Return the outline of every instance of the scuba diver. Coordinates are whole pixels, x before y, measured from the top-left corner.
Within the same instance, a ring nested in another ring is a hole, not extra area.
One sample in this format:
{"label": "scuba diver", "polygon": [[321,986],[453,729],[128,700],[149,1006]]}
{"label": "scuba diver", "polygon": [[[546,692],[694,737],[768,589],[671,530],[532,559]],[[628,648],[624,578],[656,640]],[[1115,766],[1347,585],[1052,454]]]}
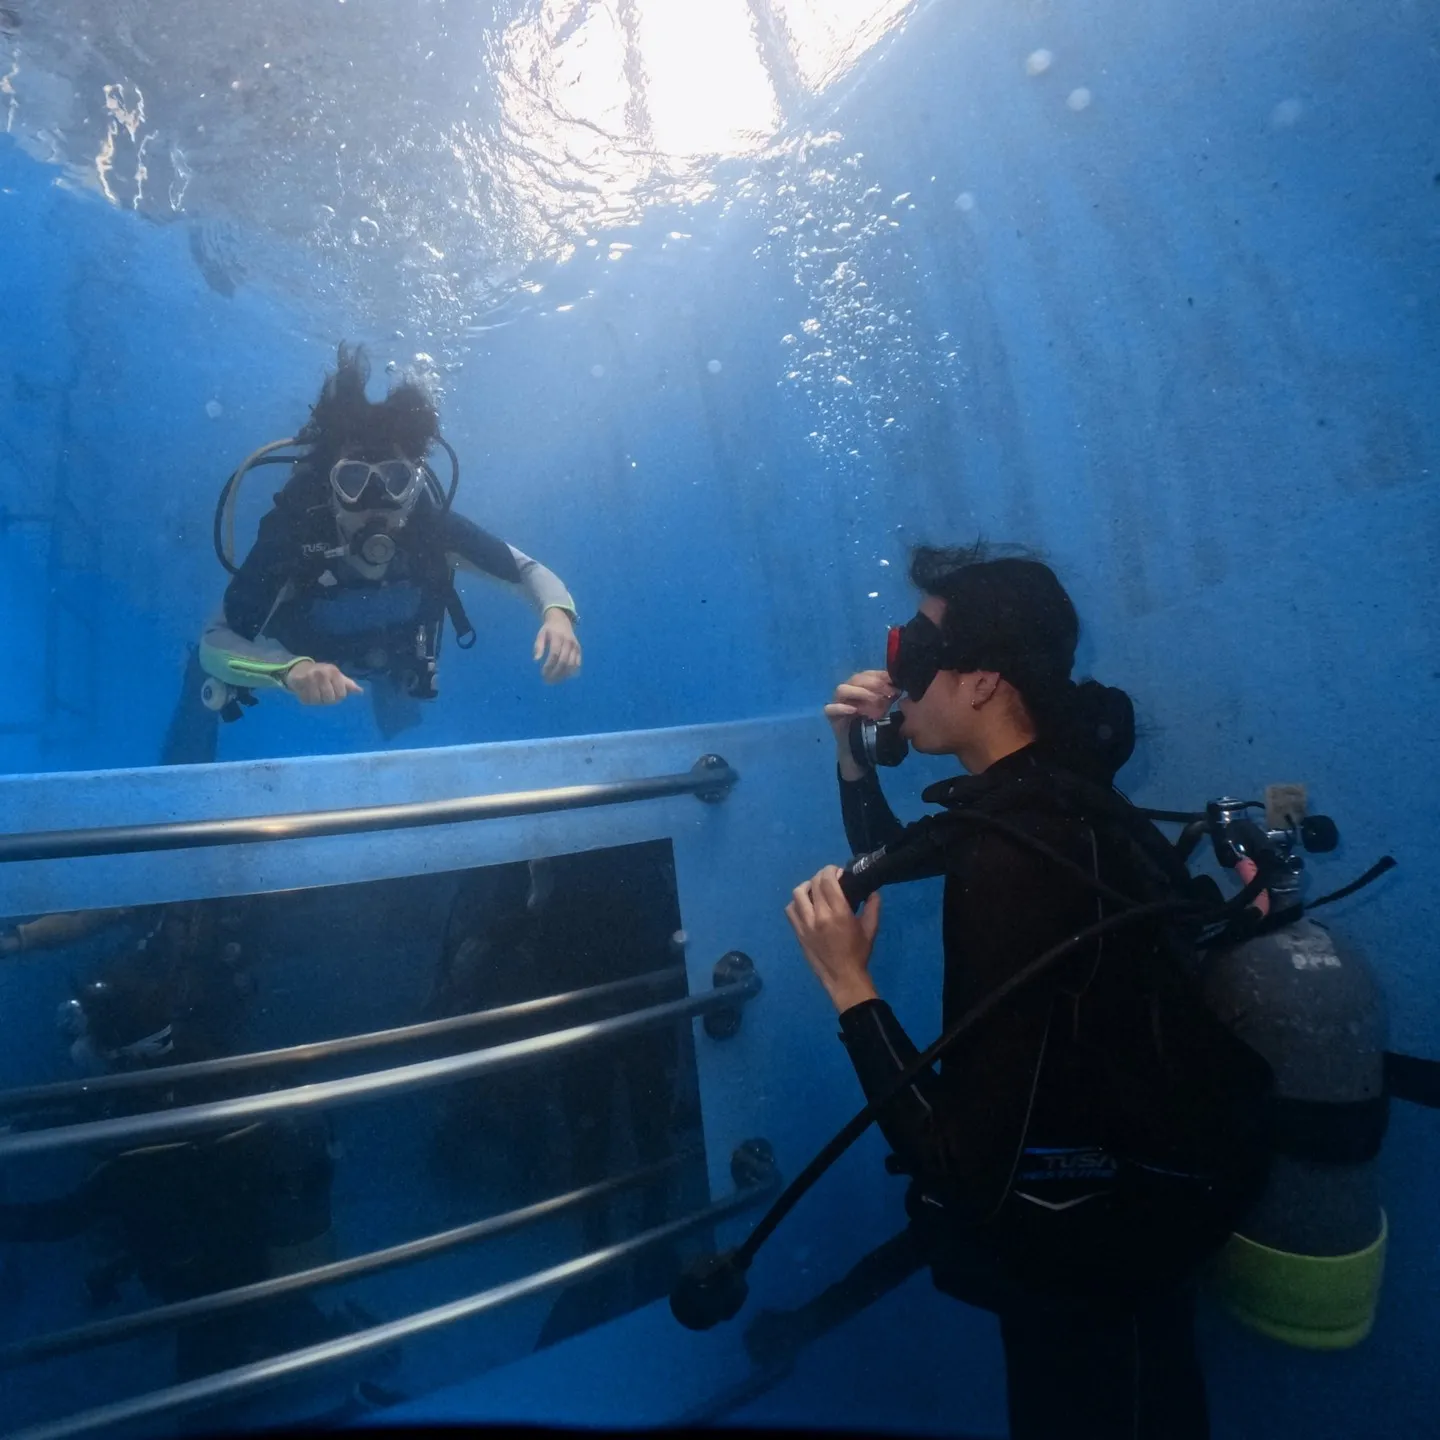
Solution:
{"label": "scuba diver", "polygon": [[[1049,567],[1021,556],[991,557],[975,550],[916,549],[910,577],[923,597],[916,617],[891,631],[888,669],[861,672],[839,687],[826,711],[838,738],[842,818],[856,859],[849,874],[831,866],[797,889],[786,912],[807,960],[838,1011],[841,1036],[892,1153],[890,1167],[911,1177],[908,1231],[868,1260],[871,1289],[883,1289],[926,1264],[939,1290],[997,1314],[1006,1353],[1010,1433],[1018,1440],[1060,1436],[1197,1440],[1209,1434],[1203,1380],[1194,1347],[1192,1282],[1202,1261],[1219,1250],[1263,1189],[1271,1156],[1265,1117],[1272,1070],[1207,1007],[1194,974],[1194,952],[1165,911],[1166,898],[1190,882],[1166,840],[1111,787],[1134,745],[1133,705],[1122,691],[1070,680],[1080,625],[1070,599]],[[880,995],[868,968],[881,917],[878,893],[856,915],[849,878],[905,849],[909,833],[887,806],[871,761],[894,763],[898,745],[956,757],[969,774],[926,791],[954,816],[990,817],[995,823],[930,827],[921,860],[900,877],[943,876],[945,1029],[987,996],[1006,994],[942,1060],[884,1099],[921,1054]],[[1021,988],[1017,977],[1041,955],[1129,910],[1140,920],[1096,934]],[[860,720],[884,724],[865,733],[870,747],[852,743]]]}
{"label": "scuba diver", "polygon": [[[440,641],[447,613],[463,649],[476,639],[453,583],[457,567],[507,584],[542,617],[533,652],[547,684],[567,680],[582,663],[574,601],[560,579],[534,559],[484,531],[453,509],[459,463],[440,436],[434,402],[416,380],[406,378],[377,403],[365,395],[370,369],[364,349],[343,344],[307,423],[295,439],[265,446],[242,465],[222,491],[215,527],[217,553],[233,577],[192,661],[212,679],[203,686],[204,705],[233,721],[258,690],[285,690],[306,705],[334,705],[362,692],[358,679],[373,679],[377,718],[388,735],[412,721],[413,702],[436,697]],[[260,525],[258,540],[242,563],[233,562],[233,515],[239,484],[250,467],[270,463],[291,463],[291,476]],[[167,760],[213,759],[213,721],[209,756],[176,719],[167,742]],[[452,457],[452,481],[447,495],[425,461],[436,442]],[[275,453],[299,445],[299,456]]]}
{"label": "scuba diver", "polygon": [[[244,1010],[240,1002],[255,989],[243,942],[246,902],[242,899],[216,899],[41,915],[0,932],[0,956],[19,956],[60,949],[74,949],[77,958],[101,946],[106,968],[127,967],[132,992],[137,985],[162,995],[177,1017],[179,1053],[171,1063],[229,1049]],[[86,1040],[84,1015],[74,999],[64,1007],[73,1040],[72,1058],[82,1070],[98,1074],[107,1064]],[[93,982],[89,989],[89,1012],[104,1015],[110,991],[105,983]]]}
{"label": "scuba diver", "polygon": [[[91,1234],[101,1251],[86,1280],[91,1304],[103,1308],[119,1301],[126,1283],[134,1278],[153,1302],[164,1305],[225,1291],[334,1259],[331,1225],[332,1146],[325,1119],[306,1115],[244,1123],[191,1139],[147,1144],[102,1155],[76,1189],[41,1199],[0,1204],[0,1243],[58,1243]],[[211,1028],[192,1024],[196,978],[162,968],[143,950],[129,949],[112,958],[61,1007],[60,1027],[86,1074],[157,1069],[212,1056]],[[351,1309],[326,1315],[307,1295],[291,1295],[183,1321],[175,1327],[175,1372],[179,1382],[341,1335],[372,1321]],[[163,1105],[212,1098],[192,1081],[173,1087],[69,1101],[64,1113],[38,1102],[5,1120],[10,1128],[30,1128],[80,1118],[123,1113],[121,1098],[147,1092]]]}

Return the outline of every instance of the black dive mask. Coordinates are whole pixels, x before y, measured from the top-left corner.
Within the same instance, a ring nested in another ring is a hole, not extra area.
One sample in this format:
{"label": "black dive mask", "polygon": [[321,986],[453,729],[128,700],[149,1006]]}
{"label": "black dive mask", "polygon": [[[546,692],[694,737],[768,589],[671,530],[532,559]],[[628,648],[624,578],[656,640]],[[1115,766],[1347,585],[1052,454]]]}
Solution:
{"label": "black dive mask", "polygon": [[892,626],[888,632],[887,647],[887,670],[893,684],[913,700],[921,699],[941,668],[955,668],[954,657],[947,654],[947,648],[940,628],[923,613],[919,613],[903,626]]}

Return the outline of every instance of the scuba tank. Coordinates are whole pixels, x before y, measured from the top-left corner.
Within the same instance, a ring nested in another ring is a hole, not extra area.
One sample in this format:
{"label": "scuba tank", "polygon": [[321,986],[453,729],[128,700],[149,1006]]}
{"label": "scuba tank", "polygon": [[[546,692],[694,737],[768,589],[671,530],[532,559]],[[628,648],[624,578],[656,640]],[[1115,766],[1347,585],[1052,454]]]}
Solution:
{"label": "scuba tank", "polygon": [[[1069,776],[1073,793],[1118,819],[1181,824],[1185,828],[1173,846],[1155,831],[1156,860],[1174,875],[1178,899],[1128,907],[1081,930],[1022,967],[968,1010],[829,1140],[787,1186],[743,1243],[690,1263],[671,1292],[671,1311],[686,1328],[704,1330],[734,1317],[744,1305],[753,1258],[803,1197],[897,1095],[1020,988],[1100,933],[1165,914],[1194,927],[1197,979],[1211,1010],[1274,1071],[1279,1084],[1263,1101],[1276,1170],[1211,1266],[1214,1286],[1225,1305],[1245,1324],[1283,1342],[1320,1350],[1357,1345],[1372,1328],[1389,1234],[1376,1183],[1375,1160],[1384,1137],[1390,1097],[1440,1110],[1440,1061],[1387,1052],[1385,1013],[1377,980],[1359,953],[1305,914],[1355,893],[1396,866],[1388,854],[1350,884],[1305,905],[1300,901],[1301,852],[1334,850],[1339,834],[1329,818],[1307,815],[1304,786],[1273,786],[1266,793],[1264,825],[1247,817],[1261,802],[1220,799],[1199,814],[1132,807],[1114,792]],[[1068,867],[1070,862],[1004,820],[972,809],[925,817],[876,851],[853,857],[841,875],[841,889],[854,907],[883,886],[940,874],[951,827],[964,822],[1009,833],[1015,842]],[[1210,876],[1189,876],[1185,861],[1207,836],[1222,867],[1239,870],[1245,887],[1228,901]],[[930,788],[926,801],[953,804],[960,786],[984,793],[983,776]],[[858,759],[878,745],[856,725],[850,737]]]}
{"label": "scuba tank", "polygon": [[1273,1159],[1267,1188],[1213,1265],[1212,1280],[1218,1298],[1239,1321],[1267,1336],[1302,1348],[1332,1350],[1358,1345],[1374,1325],[1389,1230],[1379,1195],[1377,1160],[1388,1122],[1386,1079],[1387,1016],[1378,979],[1360,949],[1302,914],[1300,850],[1332,850],[1339,839],[1330,821],[1306,816],[1304,787],[1275,785],[1267,791],[1264,834],[1236,835],[1237,808],[1224,799],[1211,805],[1217,856],[1223,866],[1249,857],[1257,842],[1271,848],[1270,915],[1263,932],[1210,953],[1200,971],[1203,994],[1219,1018],[1270,1063],[1277,1080],[1272,1110]]}

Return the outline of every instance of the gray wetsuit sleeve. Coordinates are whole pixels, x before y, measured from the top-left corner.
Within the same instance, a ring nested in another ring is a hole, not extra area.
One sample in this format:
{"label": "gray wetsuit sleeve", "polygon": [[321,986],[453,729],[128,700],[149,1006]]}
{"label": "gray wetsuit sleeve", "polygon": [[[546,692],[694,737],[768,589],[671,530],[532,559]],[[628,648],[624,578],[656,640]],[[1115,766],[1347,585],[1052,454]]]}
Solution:
{"label": "gray wetsuit sleeve", "polygon": [[463,554],[451,552],[449,559],[458,569],[485,576],[505,586],[523,598],[539,615],[552,608],[560,609],[576,619],[578,615],[574,599],[561,579],[542,564],[513,546],[506,546],[514,560],[519,579],[515,581],[501,579]]}
{"label": "gray wetsuit sleeve", "polygon": [[[208,674],[233,686],[253,689],[284,688],[285,673],[300,659],[313,657],[294,656],[276,640],[261,635],[252,640],[246,639],[229,626],[222,606],[214,615],[203,631],[199,655],[201,666]],[[277,606],[292,592],[288,584],[275,602]]]}

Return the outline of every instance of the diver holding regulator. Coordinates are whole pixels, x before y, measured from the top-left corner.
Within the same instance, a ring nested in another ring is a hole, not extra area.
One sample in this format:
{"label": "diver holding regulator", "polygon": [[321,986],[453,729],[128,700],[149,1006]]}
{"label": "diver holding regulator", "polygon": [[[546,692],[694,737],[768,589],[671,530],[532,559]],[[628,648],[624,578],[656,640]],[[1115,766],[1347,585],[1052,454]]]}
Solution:
{"label": "diver holding regulator", "polygon": [[[1124,691],[1071,679],[1080,621],[1054,571],[1030,556],[920,547],[911,560],[919,613],[889,633],[886,669],[861,671],[838,687],[826,712],[836,733],[842,818],[854,858],[797,887],[786,912],[809,965],[836,1007],[842,1037],[868,1103],[795,1178],[740,1247],[693,1264],[671,1296],[675,1317],[699,1330],[739,1313],[753,1256],[805,1192],[872,1122],[892,1147],[886,1168],[910,1176],[907,1227],[800,1310],[762,1313],[746,1331],[752,1357],[770,1369],[925,1266],[940,1291],[996,1314],[1005,1351],[1011,1436],[1199,1440],[1210,1434],[1192,1324],[1197,1282],[1210,1275],[1228,1308],[1252,1327],[1295,1345],[1329,1350],[1359,1343],[1372,1325],[1388,1233],[1374,1171],[1392,1096],[1440,1106],[1440,1064],[1387,1053],[1382,995],[1365,959],[1306,914],[1373,881],[1395,864],[1388,855],[1353,885],[1304,905],[1302,853],[1333,850],[1339,836],[1328,818],[1309,815],[1303,786],[1271,786],[1264,802],[1220,799],[1195,813],[1132,807],[1112,782],[1135,748],[1134,706]],[[905,1033],[869,971],[885,884],[943,876],[943,1035],[922,1052]],[[909,751],[954,755],[967,773],[923,792],[938,812],[904,826],[887,805],[875,767],[898,765]],[[1186,863],[1204,839],[1243,887],[1227,901],[1212,877],[1191,875]],[[1156,822],[1184,827],[1173,844]]]}

